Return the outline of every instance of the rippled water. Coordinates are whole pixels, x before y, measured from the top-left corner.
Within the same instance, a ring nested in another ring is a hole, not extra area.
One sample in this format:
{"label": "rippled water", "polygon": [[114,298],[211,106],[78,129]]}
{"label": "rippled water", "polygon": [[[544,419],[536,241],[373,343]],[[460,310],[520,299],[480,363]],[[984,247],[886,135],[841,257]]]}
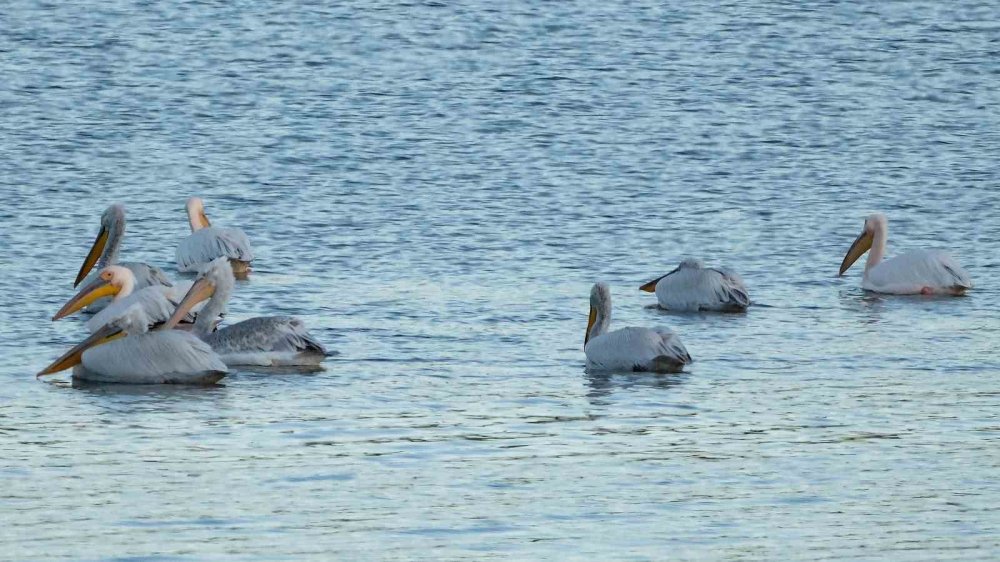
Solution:
{"label": "rippled water", "polygon": [[[390,3],[108,2],[43,3],[14,0],[0,11],[0,356],[0,557],[23,560],[370,559],[996,559],[1000,553],[1000,360],[997,356],[1000,199],[1000,8],[995,2],[791,3],[465,3]],[[173,268],[173,249],[186,232],[182,203],[191,194],[203,195],[215,224],[242,226],[256,245],[256,272],[230,302],[230,319],[277,313],[299,314],[338,355],[316,374],[239,372],[215,388],[73,387],[65,376],[37,382],[33,374],[83,336],[79,319],[53,323],[108,203],[125,202],[130,220],[122,256]],[[880,298],[860,291],[860,265],[843,279],[834,276],[843,255],[872,209],[890,216],[890,254],[923,246],[949,249],[978,285],[966,299]],[[589,286],[598,279],[612,284],[617,326],[666,324],[680,332],[696,362],[683,376],[586,375],[582,350]],[[756,305],[747,315],[665,315],[637,286],[672,268],[685,255],[732,266],[746,278]]]}

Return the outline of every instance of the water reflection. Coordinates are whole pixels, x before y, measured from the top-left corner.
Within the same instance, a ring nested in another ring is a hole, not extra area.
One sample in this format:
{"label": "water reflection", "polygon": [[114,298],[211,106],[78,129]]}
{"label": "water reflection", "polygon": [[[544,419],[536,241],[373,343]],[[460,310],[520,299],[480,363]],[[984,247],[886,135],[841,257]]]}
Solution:
{"label": "water reflection", "polygon": [[628,391],[647,388],[659,391],[668,391],[686,383],[690,373],[663,374],[643,372],[604,373],[592,373],[584,371],[585,377],[589,390],[586,395],[593,405],[605,405],[610,404],[605,399],[617,390]]}

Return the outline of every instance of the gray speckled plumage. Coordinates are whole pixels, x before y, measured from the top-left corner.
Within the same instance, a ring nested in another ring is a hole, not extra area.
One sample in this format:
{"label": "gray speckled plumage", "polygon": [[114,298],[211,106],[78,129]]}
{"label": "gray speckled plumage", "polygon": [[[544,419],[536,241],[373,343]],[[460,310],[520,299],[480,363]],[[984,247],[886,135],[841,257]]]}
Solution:
{"label": "gray speckled plumage", "polygon": [[301,319],[289,316],[256,317],[213,331],[213,324],[208,317],[215,317],[225,312],[226,304],[236,283],[233,272],[226,257],[220,257],[201,267],[201,272],[195,283],[202,279],[209,281],[214,287],[214,292],[199,314],[194,326],[194,333],[210,344],[228,366],[253,365],[275,366],[316,365],[327,356],[327,350],[308,331]]}

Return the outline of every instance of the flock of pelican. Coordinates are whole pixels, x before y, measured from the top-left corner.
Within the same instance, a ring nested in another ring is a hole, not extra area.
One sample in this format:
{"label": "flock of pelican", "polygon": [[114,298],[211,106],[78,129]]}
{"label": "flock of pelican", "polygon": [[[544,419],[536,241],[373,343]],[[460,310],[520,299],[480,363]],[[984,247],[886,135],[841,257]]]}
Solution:
{"label": "flock of pelican", "polygon": [[193,196],[186,205],[191,234],[179,243],[176,253],[178,271],[197,273],[194,281],[172,282],[160,268],[139,262],[118,262],[118,256],[126,225],[124,206],[115,203],[102,214],[100,231],[77,276],[74,286],[84,285],[53,317],[53,322],[77,312],[92,314],[85,325],[91,334],[39,373],[38,377],[73,368],[73,378],[106,383],[146,384],[211,384],[219,381],[235,366],[315,366],[328,357],[325,348],[307,330],[301,319],[288,316],[257,317],[219,328],[237,278],[249,275],[253,256],[247,236],[241,229],[213,227],[207,218],[202,200]]}
{"label": "flock of pelican", "polygon": [[[143,384],[158,383],[210,384],[219,381],[235,366],[314,366],[326,359],[326,348],[310,334],[300,319],[287,316],[258,317],[220,328],[237,277],[248,275],[253,257],[247,236],[241,229],[213,227],[207,218],[202,200],[194,197],[186,203],[191,234],[179,244],[175,255],[179,272],[196,272],[195,280],[173,283],[158,267],[136,262],[117,262],[125,225],[123,206],[114,204],[103,213],[99,233],[78,274],[74,286],[84,285],[53,317],[54,321],[80,311],[92,314],[86,325],[91,334],[39,373],[39,377],[72,368],[74,378],[103,382]],[[867,251],[862,289],[889,294],[961,295],[973,287],[969,275],[946,252],[916,251],[885,260],[888,221],[882,213],[867,216],[861,233],[849,249],[838,271],[841,276]],[[611,294],[607,283],[595,283],[590,294],[590,310],[584,343],[588,371],[646,371],[672,373],[681,371],[693,360],[677,334],[666,328],[627,327],[611,331]],[[680,312],[745,312],[752,302],[741,276],[727,269],[705,267],[701,261],[689,259],[670,272],[642,285],[639,290],[655,293],[659,308]]]}
{"label": "flock of pelican", "polygon": [[[901,295],[962,295],[973,286],[967,272],[946,252],[921,250],[904,254],[883,261],[886,251],[888,224],[886,216],[877,212],[867,217],[861,233],[851,246],[840,267],[839,275],[843,275],[863,254],[868,253],[862,284],[864,290],[879,293]],[[646,371],[672,373],[681,371],[692,359],[677,335],[669,329],[630,327],[609,331],[611,308],[610,288],[604,283],[597,283],[591,288],[590,311],[584,343],[588,371]],[[640,287],[642,291],[655,292],[659,308],[681,312],[745,312],[750,305],[750,299],[743,281],[735,273],[721,269],[706,268],[699,260],[685,260],[676,269]]]}

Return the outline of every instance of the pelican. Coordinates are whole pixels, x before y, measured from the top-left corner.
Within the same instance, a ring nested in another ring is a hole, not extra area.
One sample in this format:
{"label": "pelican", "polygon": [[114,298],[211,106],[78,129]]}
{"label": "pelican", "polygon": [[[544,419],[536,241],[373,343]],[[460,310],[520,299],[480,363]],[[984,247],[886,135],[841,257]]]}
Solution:
{"label": "pelican", "polygon": [[[102,213],[100,230],[78,273],[74,284],[75,288],[86,279],[89,283],[95,279],[96,275],[87,276],[95,266],[100,270],[110,265],[120,265],[131,270],[135,278],[135,289],[156,285],[170,286],[173,285],[160,268],[140,262],[118,262],[118,256],[126,225],[124,205],[114,203]],[[87,310],[94,312],[101,310],[110,300],[103,298],[92,303]]]}
{"label": "pelican", "polygon": [[111,322],[81,342],[40,372],[37,376],[52,374],[73,367],[73,378],[96,382],[133,384],[213,384],[225,376],[229,370],[211,347],[188,332],[170,329],[170,324],[166,328],[147,332],[150,321],[140,305],[136,304],[114,317]]}
{"label": "pelican", "polygon": [[327,354],[326,350],[307,330],[303,322],[298,318],[287,316],[256,317],[213,331],[212,321],[208,318],[222,314],[235,283],[234,274],[226,258],[217,258],[205,266],[167,324],[175,323],[197,303],[209,299],[193,324],[193,333],[208,343],[222,358],[227,365],[290,366],[314,366],[323,361]]}
{"label": "pelican", "polygon": [[888,229],[886,216],[879,212],[867,217],[861,233],[851,246],[840,267],[839,275],[843,275],[865,252],[869,251],[862,282],[862,288],[869,291],[888,294],[961,295],[972,288],[971,277],[947,252],[922,250],[907,253],[882,261],[886,251]]}
{"label": "pelican", "polygon": [[665,310],[692,312],[703,311],[736,312],[745,312],[750,303],[747,290],[741,278],[736,274],[724,269],[705,268],[701,260],[691,259],[684,259],[679,266],[670,272],[641,286],[640,290],[647,292],[655,292],[659,306]]}
{"label": "pelican", "polygon": [[590,310],[584,348],[587,359],[587,370],[591,372],[598,371],[646,371],[671,373],[680,372],[692,359],[677,335],[665,328],[654,328],[628,327],[609,332],[611,312],[611,299],[609,287],[604,283],[597,283],[592,288],[590,298]]}
{"label": "pelican", "polygon": [[179,272],[198,272],[201,266],[219,257],[224,257],[228,259],[235,274],[242,277],[248,275],[253,257],[249,241],[245,233],[237,228],[226,228],[212,227],[205,213],[203,201],[197,197],[193,197],[188,200],[186,208],[192,233],[180,243],[176,251],[176,258]]}
{"label": "pelican", "polygon": [[[98,278],[87,284],[52,317],[53,322],[63,318],[83,308],[99,299],[111,297],[111,302],[87,321],[87,328],[93,333],[112,321],[134,305],[140,306],[152,325],[160,324],[169,319],[180,301],[193,284],[189,281],[179,283],[171,287],[154,285],[135,290],[136,278],[130,269],[120,266],[108,266],[99,272]],[[194,322],[194,314],[189,314],[179,320],[189,324]],[[192,311],[198,312],[198,307]]]}

